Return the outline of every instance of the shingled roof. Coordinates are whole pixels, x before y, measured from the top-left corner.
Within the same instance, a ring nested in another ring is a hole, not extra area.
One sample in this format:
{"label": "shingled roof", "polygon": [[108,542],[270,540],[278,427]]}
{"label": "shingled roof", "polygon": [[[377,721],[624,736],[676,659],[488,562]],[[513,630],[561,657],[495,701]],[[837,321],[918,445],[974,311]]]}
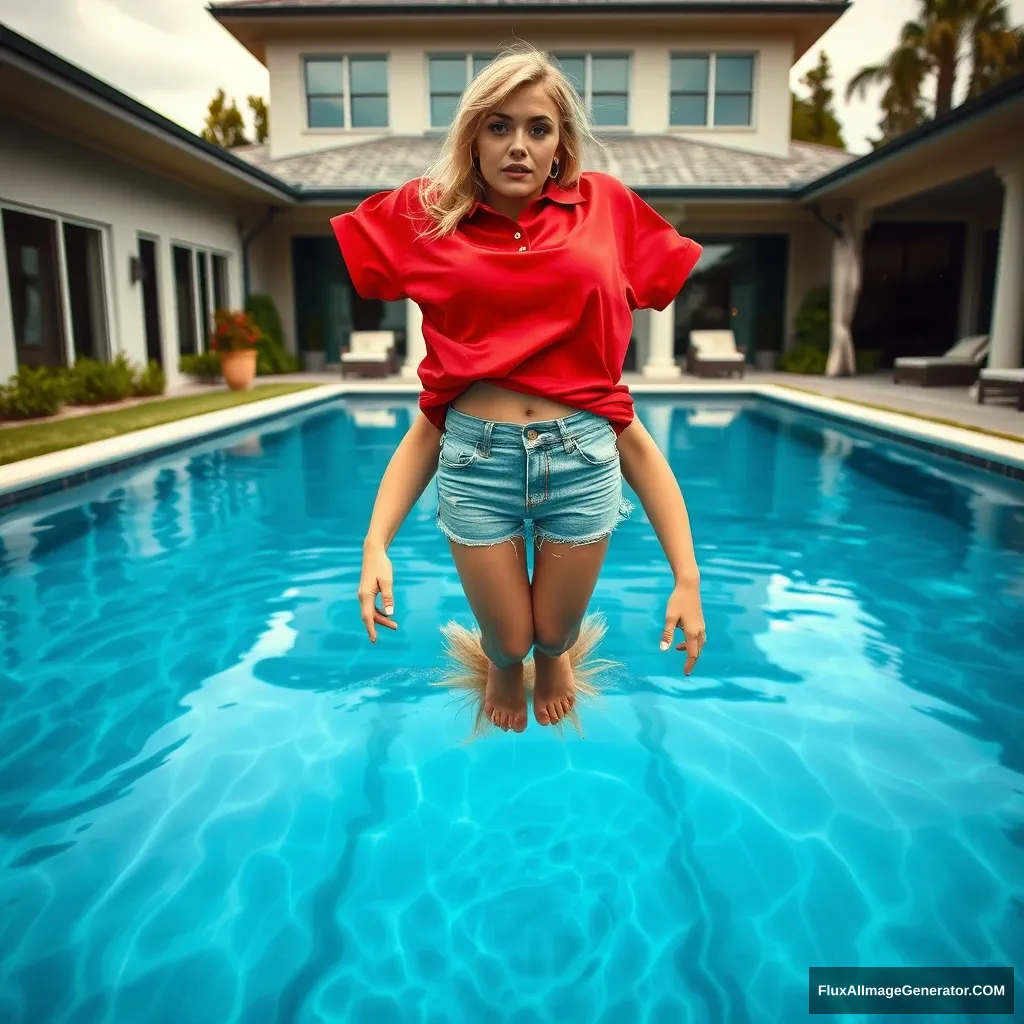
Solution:
{"label": "shingled roof", "polygon": [[[681,194],[705,192],[787,192],[824,175],[853,159],[854,155],[830,147],[792,142],[788,156],[782,157],[754,153],[668,135],[622,135],[602,138],[603,147],[588,152],[585,167],[611,173],[635,190],[677,191]],[[390,137],[272,160],[268,145],[243,147],[233,151],[239,157],[301,191],[373,192],[397,186],[422,174],[434,157],[440,139],[430,136]]]}
{"label": "shingled roof", "polygon": [[847,4],[846,0],[226,0],[218,3],[209,3],[208,10],[216,16],[220,12],[330,10],[339,12],[355,8],[416,8],[474,8],[545,7],[575,10],[581,7],[636,8],[662,8],[683,13],[688,11],[703,12],[712,10],[717,13],[733,10],[751,12],[763,10],[768,12],[783,8],[809,12],[818,9],[844,8]]}

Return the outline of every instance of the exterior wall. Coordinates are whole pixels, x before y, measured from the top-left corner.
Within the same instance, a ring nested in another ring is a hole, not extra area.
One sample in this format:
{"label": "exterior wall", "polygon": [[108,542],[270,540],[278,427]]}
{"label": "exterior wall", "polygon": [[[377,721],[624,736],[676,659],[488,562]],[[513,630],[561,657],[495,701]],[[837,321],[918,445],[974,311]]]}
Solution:
{"label": "exterior wall", "polygon": [[[662,36],[626,40],[576,32],[530,37],[533,44],[548,50],[584,50],[629,53],[632,59],[629,101],[630,131],[640,134],[675,133],[695,140],[776,155],[789,153],[791,110],[789,76],[794,50],[792,40],[785,37],[679,35],[670,46]],[[353,39],[340,34],[335,38],[290,39],[267,43],[266,56],[274,114],[270,144],[273,159],[389,136],[418,135],[430,131],[428,54],[438,52],[495,52],[505,38],[488,38],[484,34],[457,39],[443,37],[425,44],[422,39]],[[675,128],[669,126],[669,55],[675,52],[755,52],[753,123],[749,128]],[[343,53],[388,53],[389,129],[307,129],[302,57]]]}
{"label": "exterior wall", "polygon": [[257,236],[250,245],[250,286],[253,293],[268,293],[274,301],[281,319],[284,348],[293,354],[299,351],[295,334],[295,308],[292,266],[292,239],[294,235],[321,233],[312,226],[307,230],[290,219],[283,223],[274,223]]}
{"label": "exterior wall", "polygon": [[[129,274],[130,257],[137,254],[139,232],[157,239],[159,303],[163,358],[169,384],[178,381],[179,347],[171,243],[203,248],[227,258],[229,300],[232,306],[242,305],[242,259],[236,212],[222,201],[190,190],[170,180],[127,165],[114,158],[5,115],[0,115],[0,205],[39,215],[61,217],[101,229],[104,247],[104,276],[110,355],[124,352],[134,362],[142,364],[147,359],[141,284],[132,284]],[[0,264],[0,373],[14,372],[15,347],[6,268]]]}

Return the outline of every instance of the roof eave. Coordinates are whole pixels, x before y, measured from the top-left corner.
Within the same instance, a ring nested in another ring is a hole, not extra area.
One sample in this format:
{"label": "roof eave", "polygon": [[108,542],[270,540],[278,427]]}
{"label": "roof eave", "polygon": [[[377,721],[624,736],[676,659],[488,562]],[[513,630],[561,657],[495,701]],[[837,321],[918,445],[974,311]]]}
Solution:
{"label": "roof eave", "polygon": [[642,2],[618,2],[604,3],[582,0],[578,3],[502,3],[320,4],[312,5],[297,3],[276,6],[246,5],[226,7],[210,3],[205,10],[218,21],[258,18],[286,18],[361,17],[435,15],[543,14],[561,16],[568,14],[654,14],[733,15],[747,14],[842,15],[851,5],[851,0],[827,0],[817,3],[806,0],[697,0],[672,3]]}
{"label": "roof eave", "polygon": [[267,199],[289,204],[295,201],[295,190],[285,182],[247,162],[229,151],[205,140],[66,60],[0,24],[0,66],[5,64],[23,73],[45,82],[146,132],[188,153],[208,166],[227,173],[263,193]]}

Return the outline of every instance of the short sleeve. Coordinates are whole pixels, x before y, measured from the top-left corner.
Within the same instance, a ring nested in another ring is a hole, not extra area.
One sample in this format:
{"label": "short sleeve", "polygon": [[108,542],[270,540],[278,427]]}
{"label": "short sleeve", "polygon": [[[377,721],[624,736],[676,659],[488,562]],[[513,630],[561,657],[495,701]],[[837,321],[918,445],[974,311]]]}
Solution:
{"label": "short sleeve", "polygon": [[397,189],[376,194],[366,199],[353,211],[332,217],[330,221],[355,290],[362,298],[394,301],[404,297],[404,271],[414,240],[416,225],[412,215],[412,200],[416,183],[411,182]]}
{"label": "short sleeve", "polygon": [[631,190],[623,186],[624,198],[620,215],[622,221],[623,263],[630,291],[630,303],[633,308],[665,309],[676,297],[700,258],[702,247],[696,242],[682,235],[666,220]]}

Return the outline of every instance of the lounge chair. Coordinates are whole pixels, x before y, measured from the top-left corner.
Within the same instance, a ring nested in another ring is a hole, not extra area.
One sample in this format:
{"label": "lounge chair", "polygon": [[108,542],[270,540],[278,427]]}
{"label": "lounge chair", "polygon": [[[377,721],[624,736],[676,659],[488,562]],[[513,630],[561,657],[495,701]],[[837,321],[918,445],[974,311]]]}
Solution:
{"label": "lounge chair", "polygon": [[690,332],[690,343],[687,355],[687,372],[701,377],[723,375],[731,377],[735,372],[744,377],[746,359],[744,347],[736,345],[734,333],[730,330],[699,330]]}
{"label": "lounge chair", "polygon": [[893,382],[897,384],[904,382],[916,384],[924,387],[935,386],[971,386],[978,378],[979,372],[988,356],[989,337],[985,335],[964,337],[941,356],[909,357],[899,357],[893,363]]}
{"label": "lounge chair", "polygon": [[349,350],[341,353],[341,373],[343,378],[352,375],[368,377],[385,377],[399,372],[394,334],[392,331],[353,331],[350,336]]}
{"label": "lounge chair", "polygon": [[985,398],[993,395],[1016,398],[1016,405],[1018,410],[1024,411],[1024,368],[1016,369],[986,369],[980,371],[978,381],[977,400],[979,404],[984,404]]}

